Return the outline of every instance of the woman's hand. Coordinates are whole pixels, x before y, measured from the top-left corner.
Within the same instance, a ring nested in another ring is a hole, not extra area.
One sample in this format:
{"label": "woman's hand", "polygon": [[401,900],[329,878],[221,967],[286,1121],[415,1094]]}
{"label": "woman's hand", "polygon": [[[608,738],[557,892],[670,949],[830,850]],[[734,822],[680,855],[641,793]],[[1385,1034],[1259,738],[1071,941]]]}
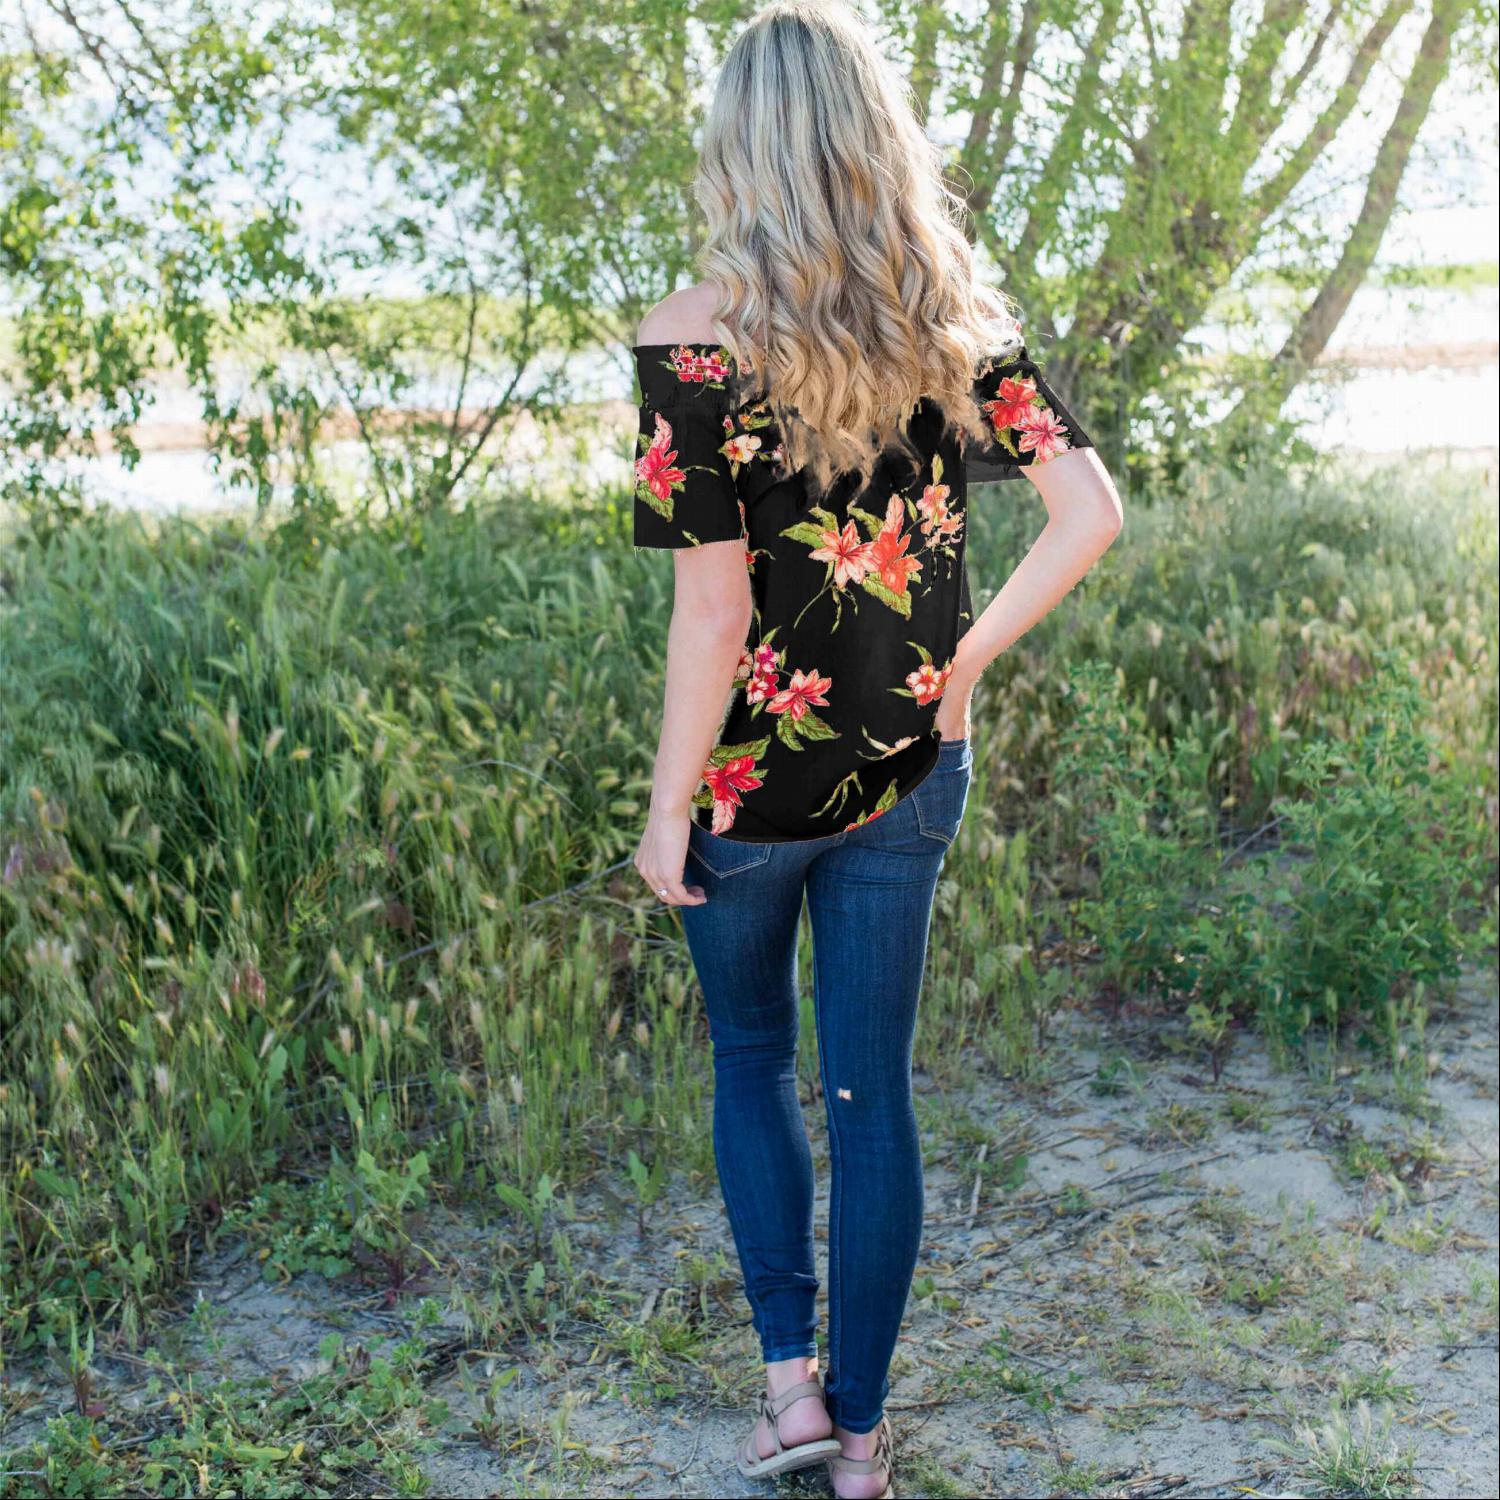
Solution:
{"label": "woman's hand", "polygon": [[937,706],[935,720],[942,740],[957,740],[969,737],[971,704],[976,678],[960,671],[956,664]]}
{"label": "woman's hand", "polygon": [[707,896],[699,886],[685,886],[685,866],[691,820],[689,814],[659,812],[652,809],[635,856],[635,866],[654,894],[666,904],[679,906],[704,904]]}

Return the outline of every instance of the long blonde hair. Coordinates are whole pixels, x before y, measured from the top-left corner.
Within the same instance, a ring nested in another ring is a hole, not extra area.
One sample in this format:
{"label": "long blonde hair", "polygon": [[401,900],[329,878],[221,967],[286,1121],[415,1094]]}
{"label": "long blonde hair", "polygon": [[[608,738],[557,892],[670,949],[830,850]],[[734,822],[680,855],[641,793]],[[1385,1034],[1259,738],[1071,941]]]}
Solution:
{"label": "long blonde hair", "polygon": [[755,15],[724,60],[706,127],[694,189],[708,225],[699,273],[721,290],[713,330],[777,417],[790,468],[805,466],[824,485],[838,472],[869,473],[882,448],[904,439],[909,418],[923,396],[934,399],[949,422],[980,434],[984,429],[971,392],[978,362],[1020,345],[1018,326],[1007,298],[975,281],[972,250],[960,228],[961,204],[943,179],[940,157],[919,124],[908,84],[881,56],[867,23],[844,5],[813,0],[778,0]]}

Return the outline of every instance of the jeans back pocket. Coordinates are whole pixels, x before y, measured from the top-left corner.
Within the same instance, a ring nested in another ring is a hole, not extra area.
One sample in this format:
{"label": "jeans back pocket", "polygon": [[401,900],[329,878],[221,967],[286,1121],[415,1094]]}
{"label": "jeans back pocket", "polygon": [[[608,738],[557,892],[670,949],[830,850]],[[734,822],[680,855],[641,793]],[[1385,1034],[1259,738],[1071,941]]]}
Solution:
{"label": "jeans back pocket", "polygon": [[919,829],[923,837],[950,847],[959,832],[966,803],[970,777],[970,767],[967,761],[950,766],[939,763],[911,793]]}
{"label": "jeans back pocket", "polygon": [[721,880],[765,864],[771,857],[773,845],[769,843],[752,844],[724,839],[712,833],[694,821],[690,826],[689,853],[711,874]]}

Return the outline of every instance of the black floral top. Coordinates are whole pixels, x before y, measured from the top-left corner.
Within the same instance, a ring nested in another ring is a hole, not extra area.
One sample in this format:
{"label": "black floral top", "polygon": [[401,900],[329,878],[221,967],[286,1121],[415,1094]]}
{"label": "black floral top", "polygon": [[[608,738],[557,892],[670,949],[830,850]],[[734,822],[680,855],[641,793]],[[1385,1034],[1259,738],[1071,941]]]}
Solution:
{"label": "black floral top", "polygon": [[863,487],[849,474],[817,494],[802,473],[782,474],[777,434],[765,402],[739,400],[733,359],[716,345],[695,343],[635,347],[641,402],[634,512],[634,546],[672,549],[741,538],[755,609],[723,725],[694,801],[694,820],[721,837],[748,842],[803,840],[850,829],[881,815],[922,781],[936,763],[940,737],[934,721],[959,638],[973,617],[964,560],[967,480],[1006,478],[1090,441],[1045,383],[1024,349],[990,362],[976,377],[975,395],[994,432],[985,445],[946,425],[935,403],[921,402],[909,425],[913,452],[890,448]]}

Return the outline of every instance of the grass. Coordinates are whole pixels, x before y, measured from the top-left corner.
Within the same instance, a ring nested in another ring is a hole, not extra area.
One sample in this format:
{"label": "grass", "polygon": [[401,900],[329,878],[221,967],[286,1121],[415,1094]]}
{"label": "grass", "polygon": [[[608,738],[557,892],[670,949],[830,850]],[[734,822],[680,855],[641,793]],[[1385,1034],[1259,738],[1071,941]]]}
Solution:
{"label": "grass", "polygon": [[1392,1431],[1393,1419],[1387,1407],[1377,1416],[1365,1401],[1357,1401],[1351,1413],[1335,1409],[1322,1424],[1298,1424],[1291,1440],[1272,1445],[1302,1471],[1318,1495],[1334,1497],[1383,1497],[1410,1494],[1416,1485],[1411,1450],[1397,1443]]}
{"label": "grass", "polygon": [[[272,1274],[348,1267],[393,1297],[422,1279],[422,1214],[452,1200],[500,1204],[509,1226],[492,1295],[472,1312],[496,1338],[535,1331],[569,1302],[568,1190],[600,1181],[649,1229],[670,1172],[707,1173],[705,1049],[690,969],[673,919],[645,903],[626,865],[648,796],[669,571],[629,550],[621,495],[526,499],[413,521],[338,526],[94,518],[38,548],[12,538],[0,610],[7,707],[0,725],[0,1337],[12,1351],[77,1339],[101,1324],[141,1348],[193,1253],[229,1233],[258,1236]],[[1200,833],[1216,861],[1274,817],[1301,744],[1358,733],[1360,666],[1381,649],[1400,654],[1422,695],[1422,726],[1441,764],[1445,846],[1460,850],[1468,942],[1493,940],[1495,511],[1470,477],[1390,473],[1350,491],[1337,474],[1197,475],[1182,498],[1139,507],[1098,575],[994,668],[975,707],[979,750],[969,812],[940,893],[917,1062],[939,1082],[994,1068],[1020,1081],[1045,1071],[1054,1012],[1102,992],[1092,935],[1108,930],[1090,810],[1055,778],[1055,739],[1078,716],[1068,665],[1108,660],[1129,713],[1126,759],[1146,744],[1190,744]],[[1017,486],[974,496],[973,573],[980,598],[1027,546],[1039,519]],[[1023,1156],[966,1142],[966,1172],[1000,1195],[1025,1172]],[[1149,1122],[1167,1140],[1198,1139],[1209,1116],[1166,1109]],[[665,1328],[642,1343],[642,1381],[672,1380]],[[1304,1027],[1366,1025],[1382,1047],[1381,1018],[1353,1009],[1308,1014]],[[1134,1066],[1111,1061],[1092,1082],[1101,1093],[1138,1086]],[[1420,1010],[1395,972],[1402,1036]],[[1081,1190],[1059,1211],[1088,1212]]]}

